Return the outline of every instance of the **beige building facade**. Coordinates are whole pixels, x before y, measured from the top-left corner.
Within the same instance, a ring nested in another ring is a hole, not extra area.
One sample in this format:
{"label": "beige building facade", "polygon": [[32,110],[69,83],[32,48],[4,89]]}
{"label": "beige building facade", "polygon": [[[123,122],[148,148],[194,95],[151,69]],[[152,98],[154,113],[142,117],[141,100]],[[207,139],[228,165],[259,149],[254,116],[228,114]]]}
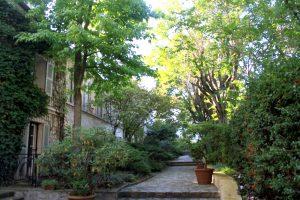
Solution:
{"label": "beige building facade", "polygon": [[[64,86],[57,84],[59,81],[56,74],[55,65],[52,61],[40,55],[36,55],[35,76],[35,82],[49,97],[48,112],[47,116],[31,119],[24,131],[23,144],[19,160],[19,168],[16,174],[16,178],[19,179],[25,178],[28,174],[33,174],[34,166],[34,161],[28,161],[34,159],[38,155],[53,142],[59,140],[61,127],[60,124],[63,120],[64,126],[72,126],[74,113],[74,102],[70,91],[73,90],[72,81],[69,76],[65,76],[65,81]],[[93,94],[88,94],[83,91],[82,98],[82,127],[86,128],[101,127],[109,130],[113,130],[112,126],[105,118],[105,114],[102,108],[96,107],[93,104]],[[65,111],[60,111],[56,105],[59,98],[57,91],[57,89],[63,90],[62,92],[68,94],[67,102],[65,106]],[[123,132],[121,128],[118,128],[116,132],[116,137],[123,138]]]}

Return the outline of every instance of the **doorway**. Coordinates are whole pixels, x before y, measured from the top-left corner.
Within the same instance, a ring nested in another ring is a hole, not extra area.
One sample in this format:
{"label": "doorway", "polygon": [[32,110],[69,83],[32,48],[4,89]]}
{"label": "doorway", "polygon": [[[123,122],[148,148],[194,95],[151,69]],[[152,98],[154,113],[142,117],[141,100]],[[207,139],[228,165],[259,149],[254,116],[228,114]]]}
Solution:
{"label": "doorway", "polygon": [[28,141],[27,148],[27,176],[32,176],[35,170],[34,161],[37,155],[38,139],[38,132],[39,124],[34,122],[30,122],[29,127]]}

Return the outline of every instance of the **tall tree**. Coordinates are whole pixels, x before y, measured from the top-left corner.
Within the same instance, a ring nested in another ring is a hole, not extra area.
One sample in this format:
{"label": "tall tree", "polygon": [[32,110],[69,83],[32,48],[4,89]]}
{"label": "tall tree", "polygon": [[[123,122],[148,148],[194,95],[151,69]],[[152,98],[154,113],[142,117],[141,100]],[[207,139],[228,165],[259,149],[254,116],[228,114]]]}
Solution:
{"label": "tall tree", "polygon": [[84,79],[86,75],[97,84],[107,81],[113,81],[116,83],[127,80],[130,76],[138,76],[149,71],[141,61],[139,56],[133,51],[133,40],[146,37],[146,22],[150,15],[150,11],[143,0],[57,0],[28,0],[32,8],[28,14],[32,21],[32,26],[36,31],[29,33],[24,33],[19,35],[19,41],[32,41],[30,42],[45,41],[52,45],[48,53],[53,59],[64,60],[68,58],[72,60],[74,64],[73,70],[74,76],[74,130],[78,129],[81,125],[82,96],[81,92]]}
{"label": "tall tree", "polygon": [[163,46],[160,41],[158,48],[151,57],[153,63],[160,66],[160,83],[166,87],[169,91],[173,89],[173,92],[180,94],[183,101],[195,122],[210,120],[216,120],[222,122],[227,122],[232,109],[236,104],[235,98],[238,97],[241,84],[241,73],[244,67],[242,64],[242,54],[248,39],[243,37],[246,31],[247,20],[240,17],[243,11],[242,6],[238,4],[232,4],[219,0],[211,1],[191,1],[191,7],[185,7],[179,6],[178,10],[167,13],[167,17],[159,25],[159,31],[155,34],[166,41]]}

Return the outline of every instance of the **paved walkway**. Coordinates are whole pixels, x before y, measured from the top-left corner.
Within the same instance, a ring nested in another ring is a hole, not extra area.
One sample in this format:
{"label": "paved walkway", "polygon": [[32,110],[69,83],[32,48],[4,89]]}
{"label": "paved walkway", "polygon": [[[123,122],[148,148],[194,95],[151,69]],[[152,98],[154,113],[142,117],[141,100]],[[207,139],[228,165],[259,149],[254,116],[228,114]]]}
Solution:
{"label": "paved walkway", "polygon": [[[194,171],[194,166],[172,166],[157,174],[153,177],[141,183],[123,189],[119,194],[120,197],[133,198],[131,199],[153,198],[190,198],[190,199],[197,198],[203,199],[207,198],[214,199],[218,199],[219,195],[218,190],[215,185],[198,185]],[[192,162],[191,158],[188,156],[183,156],[177,159],[178,162]]]}
{"label": "paved walkway", "polygon": [[180,156],[180,157],[172,161],[173,162],[193,162],[192,158],[188,155],[183,155],[185,156]]}

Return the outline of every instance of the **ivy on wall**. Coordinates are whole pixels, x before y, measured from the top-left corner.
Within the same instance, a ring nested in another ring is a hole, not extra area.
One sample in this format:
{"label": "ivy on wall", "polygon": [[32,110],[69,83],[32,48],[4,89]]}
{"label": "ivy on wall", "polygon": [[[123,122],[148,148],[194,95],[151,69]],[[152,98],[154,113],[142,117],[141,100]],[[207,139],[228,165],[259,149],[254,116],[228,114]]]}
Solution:
{"label": "ivy on wall", "polygon": [[7,185],[12,181],[17,165],[17,159],[22,147],[22,140],[24,129],[30,118],[41,116],[47,113],[46,107],[48,98],[46,94],[39,89],[34,83],[34,60],[36,49],[34,49],[32,45],[16,44],[13,37],[20,32],[28,29],[28,23],[24,16],[12,5],[3,0],[0,0],[0,40],[1,44],[0,49],[0,137],[1,141],[0,146],[0,185]]}

